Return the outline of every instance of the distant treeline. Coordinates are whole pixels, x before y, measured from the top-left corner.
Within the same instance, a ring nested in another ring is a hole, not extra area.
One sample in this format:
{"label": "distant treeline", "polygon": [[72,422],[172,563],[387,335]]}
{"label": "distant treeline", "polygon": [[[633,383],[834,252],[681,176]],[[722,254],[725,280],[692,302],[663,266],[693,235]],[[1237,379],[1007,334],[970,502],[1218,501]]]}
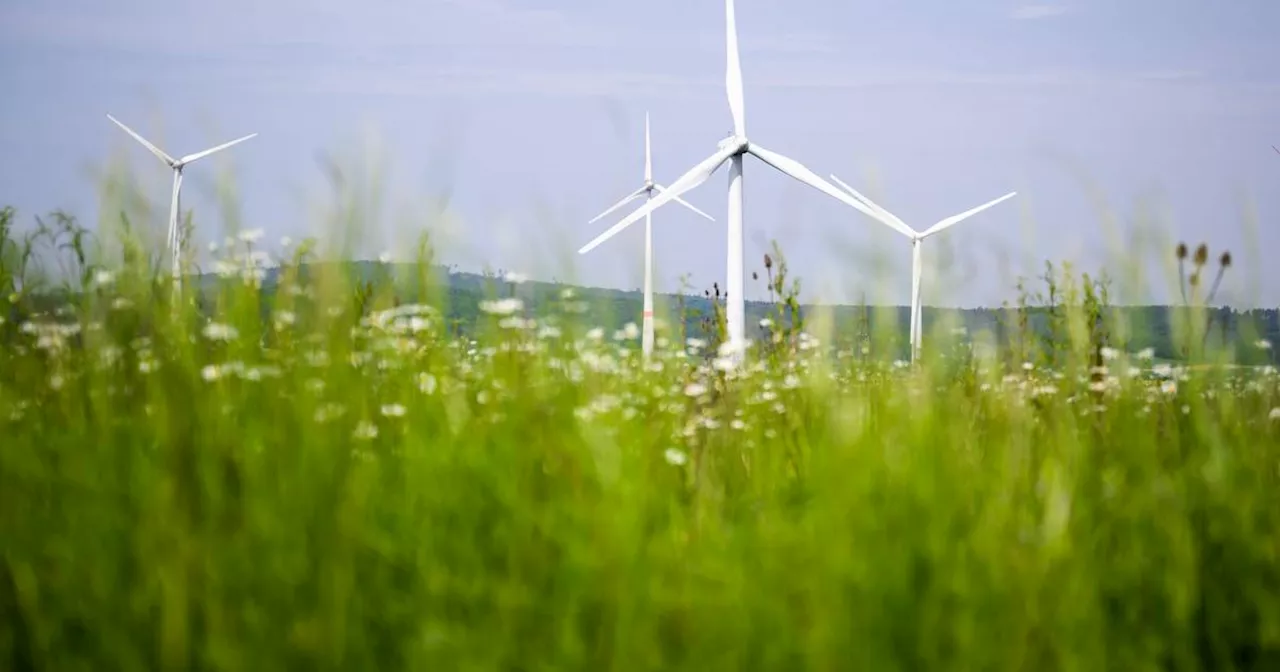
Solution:
{"label": "distant treeline", "polygon": [[[459,334],[469,333],[483,316],[481,302],[495,297],[521,297],[527,312],[541,315],[566,301],[565,293],[585,307],[584,315],[598,326],[613,330],[640,319],[642,300],[641,292],[537,281],[509,282],[500,274],[482,274],[452,271],[442,266],[433,266],[427,274],[440,296],[446,298],[449,326]],[[965,335],[989,335],[997,345],[1009,343],[1023,331],[1045,336],[1049,331],[1051,306],[1028,306],[1020,317],[1016,307],[986,308],[939,308],[926,306],[922,313],[927,336],[936,328],[951,329],[962,328]],[[1212,323],[1206,339],[1216,347],[1232,348],[1239,363],[1260,364],[1274,362],[1274,350],[1259,345],[1260,340],[1280,345],[1280,312],[1274,309],[1237,310],[1211,307],[1200,318]],[[1131,352],[1151,348],[1159,359],[1182,360],[1175,342],[1175,314],[1182,306],[1151,306],[1108,307],[1109,319],[1126,324],[1124,339],[1115,338],[1115,345]],[[902,335],[902,350],[905,355],[909,307],[841,305],[820,308],[830,318],[841,341],[851,343],[893,323]],[[299,269],[303,277],[322,267],[331,270],[345,266],[355,284],[394,282],[398,303],[409,303],[425,300],[417,295],[422,275],[416,265],[353,262],[346,264],[309,264]],[[711,296],[660,294],[654,297],[658,316],[672,321],[683,310],[685,336],[705,337],[715,301]],[[777,318],[779,305],[766,301],[749,301],[746,307],[749,336],[761,335],[760,320]],[[67,295],[54,293],[31,299],[30,310],[42,311],[66,300]],[[220,281],[215,273],[197,276],[202,296],[210,297]],[[278,279],[278,269],[269,269],[262,283],[267,307]],[[812,317],[816,306],[800,305],[801,317]]]}

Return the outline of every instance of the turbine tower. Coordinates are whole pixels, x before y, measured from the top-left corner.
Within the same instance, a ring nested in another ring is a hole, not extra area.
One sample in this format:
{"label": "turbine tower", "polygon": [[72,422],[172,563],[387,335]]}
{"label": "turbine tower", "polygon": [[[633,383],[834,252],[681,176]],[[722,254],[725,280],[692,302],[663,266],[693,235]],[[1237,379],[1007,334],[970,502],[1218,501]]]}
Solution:
{"label": "turbine tower", "polygon": [[[651,354],[654,342],[654,326],[652,278],[652,223],[651,214],[646,214],[645,218],[642,353],[647,357]],[[666,191],[665,187],[653,181],[649,116],[646,112],[645,121],[645,144],[644,181],[641,187],[616,203],[588,222],[592,224],[643,195],[650,199]],[[609,234],[596,239],[579,250],[579,254],[584,254],[622,230],[615,227]],[[716,221],[712,217],[677,197],[675,201],[710,221]]]}
{"label": "turbine tower", "polygon": [[898,224],[895,229],[909,231],[905,235],[910,239],[912,247],[912,278],[909,337],[911,350],[911,361],[915,361],[918,355],[922,334],[922,311],[921,300],[922,268],[921,245],[924,240],[992,207],[1015,196],[1017,192],[1011,192],[989,202],[955,215],[943,219],[923,231],[917,231],[911,228],[894,215],[880,207],[832,173],[831,178],[856,198]]}
{"label": "turbine tower", "polygon": [[[746,136],[742,76],[738,45],[734,0],[726,0],[726,90],[733,123],[732,134],[720,142],[715,153],[689,170],[668,188],[629,215],[588,245],[587,249],[651,213],[659,207],[703,183],[724,163],[729,162],[727,245],[727,307],[728,343],[731,347],[730,352],[740,361],[745,348],[745,284],[743,234],[743,156],[750,153],[779,171],[860,211],[872,218],[896,229],[900,226],[838,189],[798,162],[749,141]],[[905,234],[910,229],[898,229]]]}
{"label": "turbine tower", "polygon": [[171,271],[176,285],[180,280],[181,244],[178,223],[180,208],[180,193],[184,169],[186,165],[203,158],[255,137],[257,132],[211,148],[175,159],[109,114],[106,117],[127,133],[173,170],[173,182],[171,198],[171,205],[166,245],[171,256]]}

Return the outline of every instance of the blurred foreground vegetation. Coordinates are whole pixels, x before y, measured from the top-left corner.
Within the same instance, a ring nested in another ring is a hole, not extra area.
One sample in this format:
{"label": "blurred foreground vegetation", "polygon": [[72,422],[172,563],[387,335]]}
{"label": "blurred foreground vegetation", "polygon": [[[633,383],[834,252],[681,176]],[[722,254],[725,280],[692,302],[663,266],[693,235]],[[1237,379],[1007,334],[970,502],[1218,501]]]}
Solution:
{"label": "blurred foreground vegetation", "polygon": [[425,244],[418,264],[393,267],[318,264],[303,245],[271,272],[260,267],[251,234],[223,250],[217,271],[179,293],[137,247],[95,259],[72,224],[47,228],[67,280],[61,288],[30,275],[30,241],[0,235],[0,281],[9,301],[0,351],[0,666],[5,669],[220,670],[327,669],[687,670],[918,669],[1117,670],[1280,669],[1280,380],[1274,368],[1226,365],[1272,354],[1259,330],[1228,339],[1203,304],[1170,309],[1167,350],[1181,362],[1160,362],[1142,327],[1109,305],[1106,284],[1058,267],[1043,278],[1044,289],[982,331],[940,321],[928,332],[920,366],[903,364],[900,323],[800,309],[777,251],[767,274],[778,301],[754,306],[755,343],[738,369],[718,349],[723,317],[713,294],[687,317],[668,320],[653,358],[641,358],[630,306],[612,313],[579,291],[494,279],[465,293],[443,276]]}

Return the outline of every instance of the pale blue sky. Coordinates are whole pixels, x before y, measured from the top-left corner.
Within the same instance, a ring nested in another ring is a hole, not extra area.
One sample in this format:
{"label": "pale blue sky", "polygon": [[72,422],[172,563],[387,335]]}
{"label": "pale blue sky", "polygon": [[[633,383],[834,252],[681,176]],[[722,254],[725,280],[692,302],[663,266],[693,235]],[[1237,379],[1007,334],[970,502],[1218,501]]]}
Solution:
{"label": "pale blue sky", "polygon": [[[559,0],[300,0],[189,2],[150,0],[0,0],[0,85],[7,99],[0,113],[0,197],[29,216],[63,206],[93,222],[99,207],[88,169],[122,152],[157,210],[152,226],[159,231],[167,204],[169,171],[106,120],[108,111],[177,156],[254,131],[261,136],[189,171],[184,194],[205,240],[221,236],[222,217],[210,205],[215,174],[234,170],[246,226],[265,228],[272,238],[306,235],[328,190],[315,156],[322,150],[355,156],[373,128],[383,150],[370,161],[390,177],[382,214],[366,224],[362,255],[398,250],[426,224],[439,229],[443,260],[471,270],[487,264],[547,278],[571,276],[590,284],[630,288],[640,285],[640,226],[579,258],[574,251],[612,222],[584,223],[641,183],[644,110],[652,112],[656,178],[666,184],[711,152],[731,126],[724,91],[724,16],[720,0]],[[926,304],[989,305],[1011,295],[1013,273],[1038,271],[1044,258],[1079,260],[1088,267],[1139,262],[1157,273],[1156,252],[1135,244],[1138,234],[1231,248],[1242,268],[1228,279],[1226,295],[1237,303],[1280,303],[1280,267],[1260,255],[1280,248],[1280,157],[1269,146],[1280,143],[1279,4],[1273,0],[1066,0],[1025,5],[995,0],[738,0],[749,137],[826,175],[834,171],[917,228],[1015,189],[1021,195],[926,243]],[[779,238],[810,299],[855,300],[859,293],[903,304],[908,295],[909,246],[898,234],[748,157],[746,170],[748,269],[756,268],[766,240]],[[674,207],[655,215],[659,290],[674,290],[685,271],[700,289],[723,277],[725,169],[687,197],[719,220],[714,225]],[[1129,300],[1164,300],[1169,290],[1158,280]],[[443,193],[449,193],[447,216],[429,216]]]}

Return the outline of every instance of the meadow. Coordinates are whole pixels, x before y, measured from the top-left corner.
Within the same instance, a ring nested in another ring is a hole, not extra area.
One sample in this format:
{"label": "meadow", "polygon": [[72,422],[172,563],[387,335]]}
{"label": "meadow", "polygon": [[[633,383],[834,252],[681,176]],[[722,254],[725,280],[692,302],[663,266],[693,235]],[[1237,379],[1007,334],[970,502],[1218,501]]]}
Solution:
{"label": "meadow", "polygon": [[[719,352],[720,311],[666,320],[653,358],[640,357],[637,325],[601,311],[568,288],[529,301],[508,281],[475,298],[464,329],[426,244],[417,263],[381,277],[317,263],[307,244],[294,246],[268,277],[255,231],[222,244],[213,281],[179,292],[137,244],[96,259],[70,224],[50,234],[49,246],[64,263],[61,288],[27,278],[31,249],[8,223],[0,236],[0,450],[0,664],[4,669],[183,670],[809,670],[1223,670],[1280,669],[1280,377],[1273,366],[1236,367],[1236,348],[1218,348],[1203,305],[1173,311],[1179,359],[1159,358],[1108,304],[1105,284],[1067,270],[1045,278],[1053,303],[1032,331],[1023,305],[997,335],[935,325],[918,365],[901,361],[899,326],[886,319],[853,334],[819,312],[800,314],[780,255],[767,280],[779,290],[740,369]],[[1268,341],[1253,338],[1250,346],[1271,362]]]}

